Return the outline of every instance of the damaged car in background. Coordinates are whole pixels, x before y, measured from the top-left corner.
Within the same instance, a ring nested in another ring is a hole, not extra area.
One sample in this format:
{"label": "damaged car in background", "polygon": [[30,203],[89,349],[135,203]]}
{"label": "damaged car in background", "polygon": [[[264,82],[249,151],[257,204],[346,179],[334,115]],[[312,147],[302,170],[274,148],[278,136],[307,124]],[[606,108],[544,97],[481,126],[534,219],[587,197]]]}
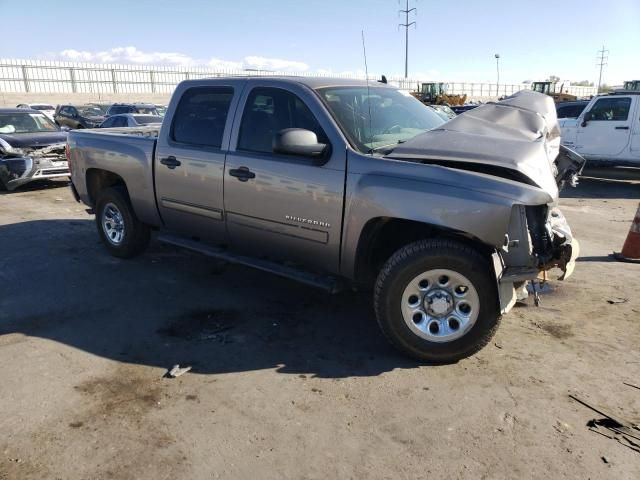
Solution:
{"label": "damaged car in background", "polygon": [[42,112],[22,108],[18,109],[0,109],[0,189],[13,190],[22,185],[37,180],[65,177],[70,176],[65,150],[67,133],[55,124]]}
{"label": "damaged car in background", "polygon": [[160,241],[301,281],[333,292],[355,286],[373,290],[373,304],[379,326],[391,343],[407,355],[428,362],[452,362],[473,354],[487,344],[526,283],[544,279],[550,269],[559,268],[562,280],[571,274],[580,248],[558,208],[559,188],[576,183],[585,160],[560,144],[560,132],[552,98],[543,94],[522,91],[497,103],[486,104],[447,121],[406,92],[387,85],[331,78],[236,77],[184,81],[176,88],[163,123],[144,136],[106,129],[70,132],[68,141],[73,195],[94,210],[97,230],[107,250],[116,257],[132,257],[146,250],[152,230],[160,230]]}

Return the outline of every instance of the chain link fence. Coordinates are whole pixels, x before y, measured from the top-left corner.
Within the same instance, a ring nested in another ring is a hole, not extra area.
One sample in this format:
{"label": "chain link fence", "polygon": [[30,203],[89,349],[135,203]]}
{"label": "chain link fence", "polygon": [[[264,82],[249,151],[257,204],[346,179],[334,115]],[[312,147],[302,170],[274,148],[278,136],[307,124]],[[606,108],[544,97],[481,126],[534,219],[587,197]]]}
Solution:
{"label": "chain link fence", "polygon": [[[254,70],[234,70],[200,67],[174,67],[104,64],[31,60],[0,59],[0,93],[53,93],[58,94],[71,93],[95,94],[99,98],[101,94],[171,94],[178,83],[184,80],[191,79],[230,76],[290,75],[303,76],[330,76],[335,77],[365,79],[365,75],[350,75],[340,74],[322,75],[315,73],[303,72],[297,73]],[[508,84],[457,82],[446,82],[450,94],[465,94],[470,98],[493,98],[514,93],[520,90],[530,88],[530,84]],[[420,84],[429,79],[408,79],[390,76],[388,82],[400,88],[411,91],[418,90]],[[596,91],[595,87],[582,87],[572,86],[565,89],[569,93],[582,97],[595,95]],[[369,75],[370,80],[378,80],[380,75]]]}

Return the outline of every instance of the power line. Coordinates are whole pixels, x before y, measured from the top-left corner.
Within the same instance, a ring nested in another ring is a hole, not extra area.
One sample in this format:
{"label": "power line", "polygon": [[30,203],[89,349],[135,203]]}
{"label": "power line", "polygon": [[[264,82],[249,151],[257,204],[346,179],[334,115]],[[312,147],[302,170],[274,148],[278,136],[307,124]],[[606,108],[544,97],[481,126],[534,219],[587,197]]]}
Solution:
{"label": "power line", "polygon": [[414,7],[410,9],[409,6],[409,0],[406,0],[405,9],[398,12],[405,14],[405,22],[398,25],[405,28],[405,76],[404,74],[405,80],[408,76],[408,45],[409,37],[408,32],[411,25],[416,25],[416,21],[409,22],[409,14],[412,12],[417,12],[417,9]]}
{"label": "power line", "polygon": [[600,62],[595,65],[600,67],[599,73],[599,77],[596,94],[600,92],[600,87],[601,87],[603,67],[607,65],[608,59],[609,50],[606,50],[604,44],[601,51],[599,49],[597,60]]}

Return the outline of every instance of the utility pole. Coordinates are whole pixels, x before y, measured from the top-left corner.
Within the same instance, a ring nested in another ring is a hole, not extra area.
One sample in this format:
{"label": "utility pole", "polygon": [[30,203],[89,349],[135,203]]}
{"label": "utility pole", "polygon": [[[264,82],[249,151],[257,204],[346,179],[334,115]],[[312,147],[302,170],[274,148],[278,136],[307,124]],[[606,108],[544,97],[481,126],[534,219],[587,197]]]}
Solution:
{"label": "utility pole", "polygon": [[405,28],[405,70],[404,79],[408,78],[408,42],[409,38],[408,33],[410,26],[416,25],[416,21],[409,22],[409,14],[416,11],[415,7],[409,9],[409,0],[406,0],[405,6],[404,10],[398,11],[405,14],[405,22],[398,25]]}
{"label": "utility pole", "polygon": [[609,50],[606,50],[603,44],[602,50],[598,51],[598,55],[597,59],[600,63],[595,64],[600,67],[599,73],[599,77],[596,94],[600,93],[600,89],[602,80],[602,75],[603,67],[607,65]]}

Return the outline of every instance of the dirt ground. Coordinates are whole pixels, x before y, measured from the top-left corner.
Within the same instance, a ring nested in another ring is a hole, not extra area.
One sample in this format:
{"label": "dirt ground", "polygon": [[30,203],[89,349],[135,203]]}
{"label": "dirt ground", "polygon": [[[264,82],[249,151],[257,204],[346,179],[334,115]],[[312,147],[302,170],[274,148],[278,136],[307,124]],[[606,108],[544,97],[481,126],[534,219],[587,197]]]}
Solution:
{"label": "dirt ground", "polygon": [[[561,204],[583,249],[574,276],[565,282],[551,281],[538,309],[530,302],[507,314],[494,341],[477,355],[453,365],[421,366],[396,353],[377,330],[368,294],[330,295],[283,279],[153,243],[146,255],[125,262],[108,256],[98,240],[92,217],[73,201],[64,181],[34,185],[10,194],[0,194],[0,479],[231,479],[422,478],[505,479],[523,478],[640,479],[640,454],[588,429],[587,422],[601,416],[567,397],[571,391],[631,421],[640,422],[640,391],[623,383],[640,384],[640,265],[613,262],[608,254],[622,246],[640,197],[640,182],[583,180],[578,189],[566,192]],[[162,377],[173,364],[190,365],[194,370],[174,380]]]}

